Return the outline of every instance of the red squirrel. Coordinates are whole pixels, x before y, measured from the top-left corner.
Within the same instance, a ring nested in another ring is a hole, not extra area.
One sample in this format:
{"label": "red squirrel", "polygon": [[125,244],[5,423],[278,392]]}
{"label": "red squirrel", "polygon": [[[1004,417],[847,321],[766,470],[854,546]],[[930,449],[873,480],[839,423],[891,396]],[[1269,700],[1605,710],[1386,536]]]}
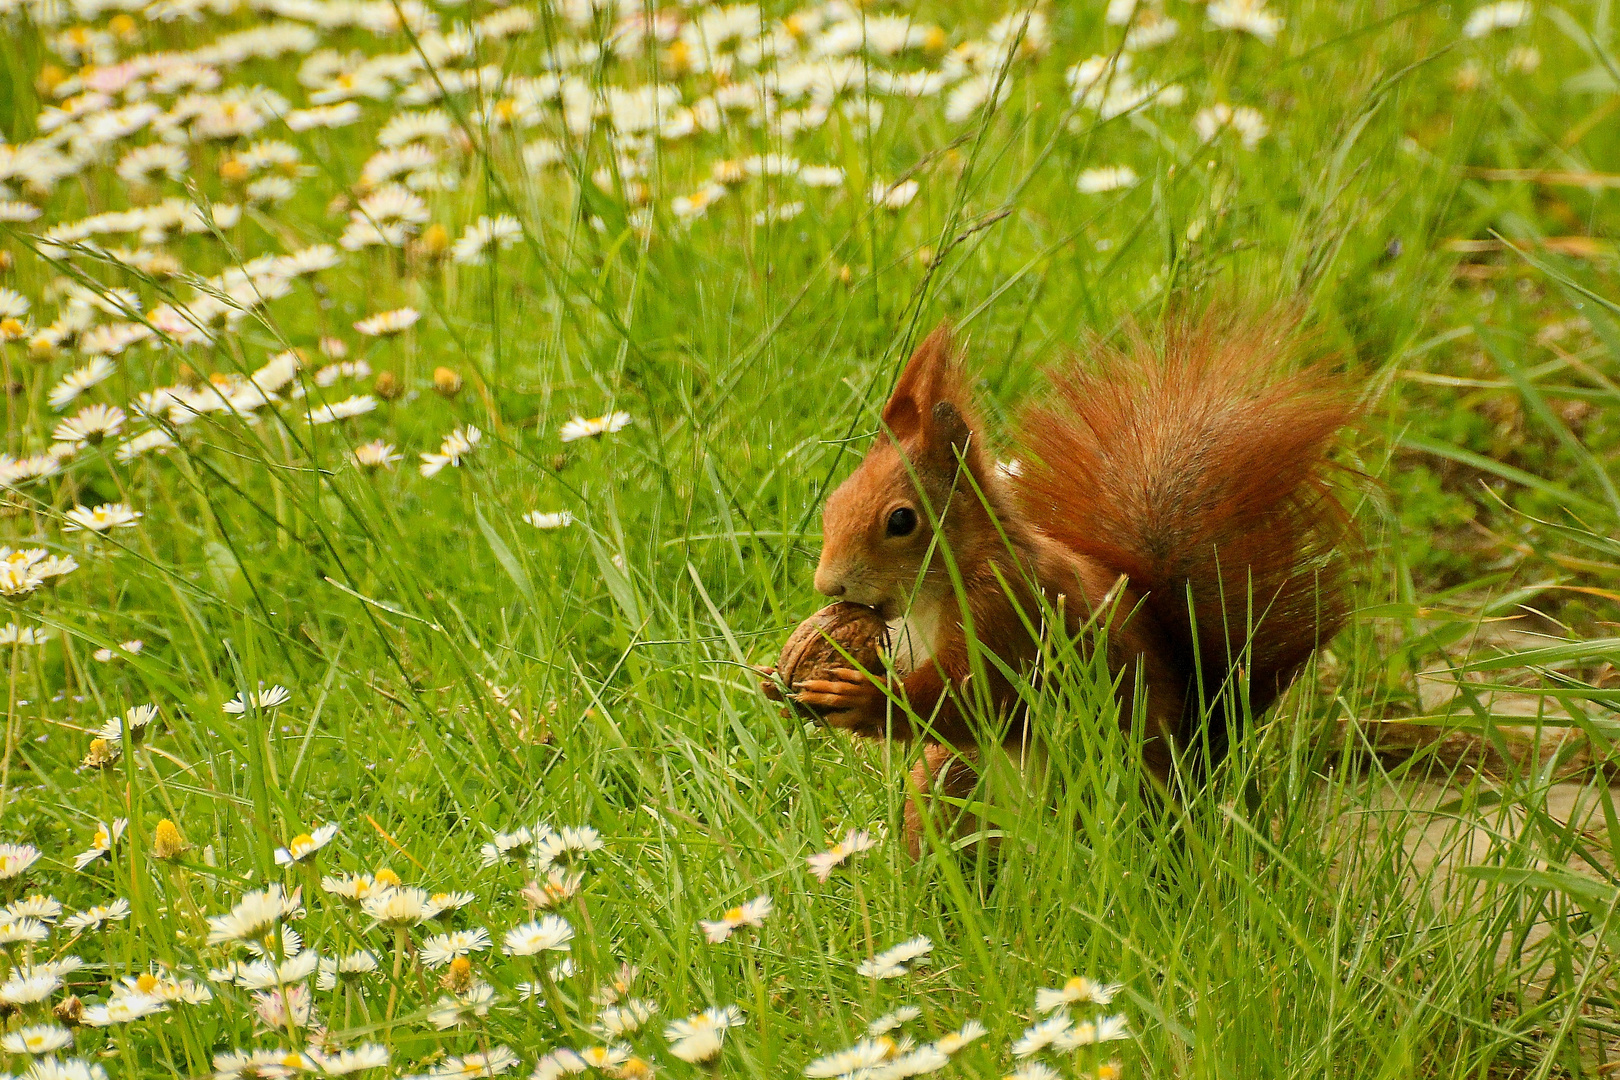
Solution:
{"label": "red squirrel", "polygon": [[[926,740],[914,777],[919,793],[939,788],[963,797],[972,789],[976,723],[989,718],[1009,746],[1027,742],[1017,690],[996,662],[973,655],[968,638],[1011,670],[1036,679],[1043,609],[1060,613],[1072,638],[1105,621],[1109,664],[1119,686],[1121,724],[1130,724],[1138,688],[1143,694],[1145,764],[1161,779],[1169,779],[1177,753],[1225,754],[1227,696],[1241,691],[1253,716],[1269,707],[1317,647],[1343,626],[1347,608],[1341,552],[1349,521],[1329,485],[1331,442],[1355,414],[1354,398],[1320,365],[1287,371],[1299,352],[1296,319],[1208,314],[1174,320],[1158,335],[1130,329],[1122,346],[1095,342],[1086,357],[1055,368],[1048,396],[1026,410],[1014,436],[1018,464],[998,466],[985,443],[950,326],[942,323],[916,348],[883,411],[881,431],[856,470],[827,500],[815,588],[828,596],[874,607],[892,625],[891,672],[871,678],[850,667],[795,686],[798,700],[823,712],[828,723],[863,736]],[[914,797],[907,807],[907,840],[920,852],[922,807]]]}

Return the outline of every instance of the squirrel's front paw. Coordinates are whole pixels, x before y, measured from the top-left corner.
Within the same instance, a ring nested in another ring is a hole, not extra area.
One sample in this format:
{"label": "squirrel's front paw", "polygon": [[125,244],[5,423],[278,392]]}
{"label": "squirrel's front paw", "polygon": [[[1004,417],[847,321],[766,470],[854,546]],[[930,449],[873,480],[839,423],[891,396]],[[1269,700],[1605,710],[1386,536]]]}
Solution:
{"label": "squirrel's front paw", "polygon": [[795,700],[818,711],[830,726],[848,729],[859,734],[881,734],[886,720],[887,691],[883,685],[861,671],[850,668],[834,668],[827,672],[829,678],[808,680],[795,683]]}

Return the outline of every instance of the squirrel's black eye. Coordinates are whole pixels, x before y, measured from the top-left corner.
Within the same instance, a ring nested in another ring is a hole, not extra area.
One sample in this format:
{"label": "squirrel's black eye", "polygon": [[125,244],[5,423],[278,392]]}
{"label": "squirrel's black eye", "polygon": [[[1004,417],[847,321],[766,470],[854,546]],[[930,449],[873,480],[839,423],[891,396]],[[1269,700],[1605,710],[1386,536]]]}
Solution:
{"label": "squirrel's black eye", "polygon": [[901,507],[892,511],[888,517],[886,524],[886,532],[889,537],[902,537],[910,535],[917,528],[917,516],[914,510],[908,507]]}

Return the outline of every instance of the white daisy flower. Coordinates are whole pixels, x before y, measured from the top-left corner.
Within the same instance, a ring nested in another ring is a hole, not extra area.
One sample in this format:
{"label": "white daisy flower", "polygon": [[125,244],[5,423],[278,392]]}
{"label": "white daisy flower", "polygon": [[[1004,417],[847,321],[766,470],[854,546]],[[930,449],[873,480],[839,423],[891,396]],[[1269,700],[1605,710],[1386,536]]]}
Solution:
{"label": "white daisy flower", "polygon": [[925,962],[934,947],[929,937],[919,935],[875,955],[857,965],[857,973],[863,976],[879,979],[893,979],[908,974],[915,967]]}
{"label": "white daisy flower", "polygon": [[115,370],[114,364],[104,356],[96,356],[87,363],[65,375],[50,391],[47,399],[52,408],[59,410],[65,407],[88,389],[106,380]]}
{"label": "white daisy flower", "polygon": [[1076,976],[1067,980],[1060,989],[1038,989],[1036,996],[1036,1011],[1044,1015],[1069,1004],[1083,1003],[1109,1004],[1121,988],[1121,984],[1102,984],[1084,976]]}
{"label": "white daisy flower", "polygon": [[638,998],[626,1000],[622,1005],[606,1007],[602,1009],[592,1030],[607,1039],[622,1038],[636,1033],[657,1011],[657,1005],[653,1002]]}
{"label": "white daisy flower", "polygon": [[526,523],[538,529],[547,530],[561,529],[573,523],[574,515],[569,511],[548,512],[534,511],[523,515],[522,520]]}
{"label": "white daisy flower", "polygon": [[1257,110],[1246,106],[1234,107],[1222,102],[1218,102],[1201,110],[1194,116],[1193,125],[1195,133],[1202,142],[1209,142],[1228,129],[1238,136],[1245,149],[1253,149],[1270,130],[1264,118]]}
{"label": "white daisy flower", "polygon": [[429,1076],[451,1080],[469,1080],[473,1078],[498,1076],[508,1071],[519,1063],[517,1055],[504,1045],[498,1045],[488,1051],[469,1054],[459,1057],[449,1057],[430,1071]]}
{"label": "white daisy flower", "polygon": [[5,918],[0,920],[0,946],[21,942],[32,944],[44,941],[49,936],[49,927],[39,920],[28,918],[17,919]]}
{"label": "white daisy flower", "polygon": [[0,918],[14,919],[31,918],[49,924],[55,924],[62,914],[64,906],[53,897],[40,894],[34,894],[0,908]]}
{"label": "white daisy flower", "polygon": [[343,1076],[357,1072],[386,1067],[390,1060],[390,1051],[385,1047],[377,1044],[367,1043],[335,1054],[326,1054],[315,1048],[310,1049],[309,1056],[319,1068],[322,1074],[329,1076]]}
{"label": "white daisy flower", "polygon": [[430,904],[430,898],[426,890],[417,887],[401,885],[387,888],[374,892],[361,900],[361,909],[369,916],[385,927],[392,928],[417,925],[436,914]]}
{"label": "white daisy flower", "polygon": [[15,290],[5,287],[0,287],[0,319],[20,319],[30,310],[31,302],[27,297]]}
{"label": "white daisy flower", "polygon": [[1487,3],[1470,12],[1462,31],[1464,38],[1476,39],[1484,37],[1495,31],[1520,27],[1528,23],[1533,15],[1533,6],[1524,0],[1503,0],[1503,2]]}
{"label": "white daisy flower", "polygon": [[867,1029],[868,1035],[874,1037],[884,1035],[893,1030],[920,1017],[921,1008],[914,1006],[903,1006],[876,1018],[869,1023]]}
{"label": "white daisy flower", "polygon": [[837,166],[805,165],[798,169],[796,175],[799,181],[808,187],[827,188],[841,186],[845,180],[845,170]]}
{"label": "white daisy flower", "polygon": [[987,1029],[980,1021],[969,1019],[957,1031],[948,1033],[935,1041],[934,1046],[947,1055],[954,1054],[966,1046],[987,1034]]}
{"label": "white daisy flower", "polygon": [[1124,1015],[1117,1014],[1100,1017],[1096,1022],[1083,1022],[1060,1034],[1053,1042],[1054,1048],[1061,1051],[1071,1051],[1087,1046],[1131,1038],[1127,1019]]}
{"label": "white daisy flower", "polygon": [[421,316],[418,310],[409,306],[379,313],[353,323],[354,329],[362,335],[370,337],[383,337],[396,335],[409,329],[417,323]]}
{"label": "white daisy flower", "polygon": [[56,1025],[47,1023],[23,1027],[0,1037],[0,1048],[12,1053],[20,1054],[25,1053],[33,1055],[50,1054],[69,1046],[73,1043],[72,1030]]}
{"label": "white daisy flower", "polygon": [[493,218],[481,215],[452,246],[452,259],[459,264],[469,264],[481,261],[485,252],[493,246],[500,249],[509,249],[522,235],[522,227],[515,217],[503,213]]}
{"label": "white daisy flower", "polygon": [[136,993],[114,997],[107,1004],[88,1006],[83,1011],[81,1022],[90,1027],[104,1027],[133,1022],[167,1010],[167,1004],[156,997]]}
{"label": "white daisy flower", "polygon": [[379,963],[374,954],[367,950],[359,950],[340,958],[323,957],[318,964],[316,984],[318,989],[325,991],[333,990],[340,980],[354,980],[368,974],[372,974],[379,970]]}
{"label": "white daisy flower", "polygon": [[111,904],[95,906],[74,914],[63,921],[62,926],[76,935],[89,930],[97,929],[110,922],[122,921],[128,917],[131,909],[127,899],[117,898]]}
{"label": "white daisy flower", "polygon": [[471,929],[436,935],[428,938],[421,946],[420,955],[423,966],[429,969],[445,966],[457,957],[484,950],[491,946],[491,940],[487,930],[479,926]]}
{"label": "white daisy flower", "polygon": [[391,469],[401,460],[401,456],[393,445],[380,438],[354,447],[353,455],[354,462],[359,468],[369,471],[386,468]]}
{"label": "white daisy flower", "polygon": [[29,869],[41,856],[41,852],[31,845],[5,843],[0,845],[0,881],[17,877]]}
{"label": "white daisy flower", "polygon": [[805,1067],[804,1075],[811,1080],[821,1080],[878,1070],[895,1056],[898,1047],[895,1041],[885,1036],[860,1041],[852,1046],[826,1055],[811,1062]]}
{"label": "white daisy flower", "polygon": [[158,716],[158,709],[153,703],[131,707],[122,717],[111,718],[95,733],[94,737],[103,739],[112,744],[120,744],[126,731],[132,741],[139,743],[144,737],[147,729]]}
{"label": "white daisy flower", "polygon": [[316,1067],[311,1058],[296,1050],[276,1049],[260,1049],[249,1051],[240,1050],[214,1055],[214,1080],[285,1080],[299,1072],[309,1071]]}
{"label": "white daisy flower", "polygon": [[113,845],[122,835],[127,825],[127,819],[119,818],[113,821],[110,826],[105,823],[98,823],[91,846],[88,850],[77,855],[74,860],[74,869],[79,872],[103,856],[108,855]]}
{"label": "white daisy flower", "polygon": [[275,685],[267,689],[245,696],[240,692],[232,699],[221,706],[223,712],[230,714],[245,714],[250,707],[262,710],[278,707],[290,700],[291,694],[284,686]]}
{"label": "white daisy flower", "polygon": [[425,1018],[438,1030],[448,1030],[487,1016],[495,997],[494,989],[486,983],[478,982],[463,993],[441,997]]}
{"label": "white daisy flower", "polygon": [[869,831],[852,829],[846,833],[844,838],[826,851],[806,857],[806,862],[812,874],[821,882],[826,882],[837,867],[854,855],[872,849],[878,842]]}
{"label": "white daisy flower", "polygon": [[871,203],[880,208],[890,210],[899,210],[910,204],[920,191],[920,184],[913,178],[890,185],[881,181],[874,182],[870,192]]}
{"label": "white daisy flower", "polygon": [[719,920],[712,921],[700,920],[699,924],[710,943],[720,943],[728,939],[732,933],[743,926],[762,927],[765,919],[774,910],[770,896],[762,895],[724,913]]}
{"label": "white daisy flower", "polygon": [[487,867],[495,865],[511,854],[521,852],[530,847],[534,840],[532,832],[525,826],[511,832],[495,834],[491,841],[481,846],[480,851],[483,866]]}
{"label": "white daisy flower", "polygon": [[19,626],[14,623],[7,623],[0,631],[0,645],[25,646],[41,646],[50,640],[50,633],[45,627]]}
{"label": "white daisy flower", "polygon": [[628,412],[616,411],[594,418],[574,417],[563,425],[559,432],[560,440],[565,443],[617,432],[629,425],[632,421],[632,416]]}
{"label": "white daisy flower", "polygon": [[24,968],[15,968],[0,986],[0,1003],[13,1006],[20,1006],[38,1003],[47,999],[62,986],[62,977],[55,972]]}
{"label": "white daisy flower", "polygon": [[302,917],[301,888],[296,888],[289,894],[277,883],[265,889],[247,893],[226,915],[208,917],[210,929],[207,942],[212,945],[247,941],[261,937],[279,922]]}
{"label": "white daisy flower", "polygon": [[1058,1009],[1046,1018],[1031,1025],[1013,1045],[1011,1051],[1015,1057],[1029,1057],[1054,1044],[1069,1032],[1073,1026],[1073,1022],[1066,1009]]}
{"label": "white daisy flower", "polygon": [[123,503],[107,503],[94,507],[76,506],[65,513],[64,531],[86,531],[105,533],[116,528],[131,528],[144,514]]}
{"label": "white daisy flower", "polygon": [[1078,177],[1076,186],[1081,193],[1093,194],[1132,187],[1139,183],[1139,178],[1133,169],[1128,166],[1109,166],[1084,170]]}
{"label": "white daisy flower", "polygon": [[127,418],[125,412],[116,405],[93,404],[82,409],[74,416],[60,422],[53,432],[53,440],[73,446],[97,445],[107,437],[118,434]]}
{"label": "white daisy flower", "polygon": [[560,916],[549,914],[539,919],[521,925],[507,932],[504,939],[503,949],[507,955],[514,956],[534,955],[547,951],[568,951],[574,935],[573,927]]}
{"label": "white daisy flower", "polygon": [[286,847],[276,849],[274,856],[276,863],[284,866],[303,861],[312,856],[334,838],[340,829],[336,823],[329,823],[315,829],[310,833],[301,834],[293,839]]}
{"label": "white daisy flower", "polygon": [[1210,25],[1217,28],[1248,33],[1268,45],[1274,43],[1284,24],[1283,19],[1267,10],[1265,0],[1211,0],[1206,11]]}
{"label": "white daisy flower", "polygon": [[176,445],[175,440],[168,432],[159,428],[153,428],[133,436],[121,443],[115,452],[116,459],[122,463],[128,463],[150,452],[166,450]]}
{"label": "white daisy flower", "polygon": [[456,429],[446,436],[437,454],[421,453],[421,476],[430,477],[435,475],[447,466],[459,467],[463,459],[471,453],[482,440],[482,431],[476,427],[470,425]]}
{"label": "white daisy flower", "polygon": [[152,184],[164,179],[177,182],[185,179],[189,160],[184,149],[174,144],[160,143],[136,147],[127,152],[120,161],[115,171],[117,176],[127,184]]}
{"label": "white daisy flower", "polygon": [[311,410],[308,418],[311,425],[316,426],[351,418],[371,412],[377,408],[378,402],[371,394],[357,394],[338,402],[317,407]]}
{"label": "white daisy flower", "polygon": [[1061,1074],[1055,1069],[1044,1063],[1036,1061],[1020,1063],[1004,1080],[1061,1080]]}
{"label": "white daisy flower", "polygon": [[666,1026],[664,1034],[672,1054],[681,1060],[696,1064],[714,1060],[722,1050],[725,1032],[743,1023],[743,1015],[735,1005],[711,1008],[682,1020],[675,1020]]}
{"label": "white daisy flower", "polygon": [[524,903],[533,909],[549,910],[559,906],[576,895],[582,884],[584,875],[580,872],[569,873],[559,868],[553,868],[548,871],[544,881],[537,880],[529,882],[521,891],[520,896]]}

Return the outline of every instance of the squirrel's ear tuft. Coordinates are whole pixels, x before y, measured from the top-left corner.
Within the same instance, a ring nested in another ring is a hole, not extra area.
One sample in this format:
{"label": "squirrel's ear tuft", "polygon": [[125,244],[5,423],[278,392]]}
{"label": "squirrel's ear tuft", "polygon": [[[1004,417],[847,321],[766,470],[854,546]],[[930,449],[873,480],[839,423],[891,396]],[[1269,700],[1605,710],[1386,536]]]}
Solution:
{"label": "squirrel's ear tuft", "polygon": [[933,406],[929,428],[925,441],[927,448],[950,456],[953,465],[955,456],[968,452],[972,436],[972,426],[952,401],[938,401]]}
{"label": "squirrel's ear tuft", "polygon": [[[931,442],[929,429],[933,427],[936,406],[944,402],[955,406],[961,401],[963,392],[952,325],[945,319],[917,347],[907,364],[884,410],[882,421],[897,442],[909,442],[920,437]],[[960,420],[961,410],[956,407],[955,412]]]}

